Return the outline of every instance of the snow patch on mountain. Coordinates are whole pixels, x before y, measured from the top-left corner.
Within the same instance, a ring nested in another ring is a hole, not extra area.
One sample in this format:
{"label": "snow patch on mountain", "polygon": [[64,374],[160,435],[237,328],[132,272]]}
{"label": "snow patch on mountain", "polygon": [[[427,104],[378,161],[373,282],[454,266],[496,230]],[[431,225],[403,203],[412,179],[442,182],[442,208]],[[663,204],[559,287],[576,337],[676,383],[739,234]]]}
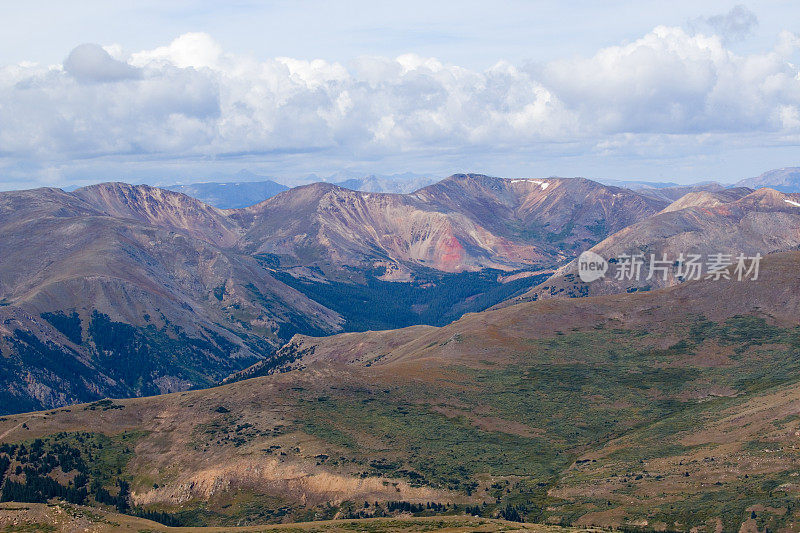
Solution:
{"label": "snow patch on mountain", "polygon": [[541,189],[544,190],[549,186],[549,182],[533,179],[513,179],[512,178],[511,183],[525,182],[528,182],[540,185]]}

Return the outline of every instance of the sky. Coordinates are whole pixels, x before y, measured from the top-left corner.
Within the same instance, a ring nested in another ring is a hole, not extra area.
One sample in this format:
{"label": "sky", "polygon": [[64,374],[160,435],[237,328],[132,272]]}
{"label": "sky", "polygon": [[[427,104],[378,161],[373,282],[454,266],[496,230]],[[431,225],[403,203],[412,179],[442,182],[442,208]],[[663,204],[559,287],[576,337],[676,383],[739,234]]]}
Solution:
{"label": "sky", "polygon": [[469,171],[509,177],[583,176],[593,178],[691,182],[711,179],[730,182],[775,168],[800,165],[800,5],[796,2],[583,1],[407,2],[301,0],[264,2],[146,1],[19,2],[0,0],[0,189],[78,185],[111,180],[157,184],[225,179],[245,170],[293,185],[308,180],[308,175],[414,173],[437,176]]}

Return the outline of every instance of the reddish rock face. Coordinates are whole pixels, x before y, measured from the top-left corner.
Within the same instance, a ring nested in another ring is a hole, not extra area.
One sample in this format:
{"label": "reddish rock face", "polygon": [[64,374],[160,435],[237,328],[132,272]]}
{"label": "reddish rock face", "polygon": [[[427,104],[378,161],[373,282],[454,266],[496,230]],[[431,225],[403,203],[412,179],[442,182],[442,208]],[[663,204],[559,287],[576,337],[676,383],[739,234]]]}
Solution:
{"label": "reddish rock face", "polygon": [[[341,331],[346,318],[276,279],[275,271],[327,281],[357,282],[378,274],[385,280],[408,281],[434,270],[453,273],[491,268],[509,271],[552,266],[564,262],[618,228],[660,210],[664,204],[632,192],[578,179],[519,180],[472,175],[457,175],[408,195],[364,193],[322,183],[291,189],[251,208],[222,211],[182,194],[146,186],[106,183],[69,192],[53,189],[0,193],[0,349],[13,368],[4,374],[15,384],[14,398],[26,398],[28,408],[49,407],[99,395],[126,396],[157,393],[210,384],[268,354],[297,332],[324,335]],[[56,363],[30,364],[52,352],[66,368],[62,373],[48,370]],[[4,401],[4,387],[0,381],[0,401]]]}
{"label": "reddish rock face", "polygon": [[441,262],[436,267],[442,270],[451,271],[458,269],[463,264],[463,260],[465,253],[464,249],[461,245],[456,237],[453,236],[443,242],[443,247],[439,254],[441,258]]}
{"label": "reddish rock face", "polygon": [[394,264],[410,276],[415,267],[428,267],[450,272],[488,268],[511,270],[535,266],[549,267],[570,259],[612,233],[661,210],[667,202],[615,187],[607,187],[585,179],[504,179],[478,175],[455,175],[440,182],[407,195],[358,192],[320,183],[289,190],[250,208],[233,212],[229,215],[244,228],[243,249],[251,252],[277,254],[287,265],[332,264],[365,268],[378,262]]}

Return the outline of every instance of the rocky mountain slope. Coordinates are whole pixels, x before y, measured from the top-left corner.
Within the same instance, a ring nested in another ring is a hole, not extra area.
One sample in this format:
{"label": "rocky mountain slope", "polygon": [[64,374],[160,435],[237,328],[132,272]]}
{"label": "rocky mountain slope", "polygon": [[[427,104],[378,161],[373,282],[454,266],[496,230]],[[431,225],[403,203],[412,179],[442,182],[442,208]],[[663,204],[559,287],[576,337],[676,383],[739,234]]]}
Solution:
{"label": "rocky mountain slope", "polygon": [[79,459],[103,446],[102,460],[85,467],[91,490],[82,501],[91,504],[125,480],[129,485],[128,505],[139,511],[158,511],[160,518],[195,524],[275,522],[312,516],[374,516],[378,513],[511,515],[528,521],[568,525],[710,531],[789,529],[800,519],[796,475],[800,368],[797,342],[800,311],[800,251],[767,256],[758,281],[698,281],[645,293],[530,302],[467,316],[442,328],[417,327],[389,332],[348,334],[322,338],[297,336],[277,354],[292,370],[211,389],[149,398],[103,402],[53,411],[17,415],[0,420],[0,441],[11,444],[41,439],[40,454],[0,447],[10,466],[5,482],[15,490],[25,481],[14,472],[17,465],[48,471],[61,465],[43,461],[55,444],[53,435]]}
{"label": "rocky mountain slope", "polygon": [[[701,275],[708,276],[708,266],[715,254],[724,254],[733,263],[741,253],[748,257],[795,249],[800,245],[800,194],[783,194],[767,187],[755,191],[745,188],[734,188],[713,192],[692,192],[671,204],[661,212],[621,230],[589,249],[609,261],[622,256],[642,255],[641,276],[637,279],[618,279],[619,265],[612,265],[605,278],[589,283],[582,282],[578,276],[577,261],[563,267],[544,283],[514,301],[553,297],[569,297],[637,291],[678,284],[687,276],[686,263],[692,254],[699,256],[703,269]],[[672,262],[666,272],[659,270],[648,280],[651,254],[658,260],[666,259]],[[678,260],[684,253],[684,265]]]}
{"label": "rocky mountain slope", "polygon": [[463,212],[482,226],[510,239],[537,243],[543,253],[554,259],[571,256],[591,243],[650,215],[662,208],[666,203],[650,199],[626,189],[604,186],[592,181],[580,178],[524,179],[500,179],[477,175],[456,175],[416,192],[414,196],[441,209]]}
{"label": "rocky mountain slope", "polygon": [[192,237],[226,248],[233,247],[240,237],[241,229],[221,211],[186,195],[144,185],[134,186],[123,183],[105,183],[79,189],[71,193],[97,210],[105,216],[127,221],[132,220],[151,225],[175,232],[184,233]]}
{"label": "rocky mountain slope", "polygon": [[225,248],[235,243],[239,229],[220,212],[186,196],[157,189],[116,184],[106,184],[66,193],[53,189],[0,193],[0,294],[2,323],[0,397],[3,411],[48,407],[110,395],[125,396],[157,393],[210,384],[264,357],[297,331],[335,332],[340,329],[342,318],[270,276],[255,259]]}
{"label": "rocky mountain slope", "polygon": [[382,270],[385,279],[410,279],[415,268],[422,267],[448,272],[494,268],[505,270],[551,266],[575,255],[608,235],[665,207],[666,203],[628,191],[580,179],[531,180],[493,178],[480,175],[456,175],[409,195],[396,195],[358,192],[321,183],[295,188],[262,203],[232,215],[242,227],[248,228],[244,241],[245,249],[253,253],[273,256],[281,265],[306,267],[313,265],[325,269],[347,266]]}
{"label": "rocky mountain slope", "polygon": [[441,324],[523,292],[541,280],[536,271],[568,259],[615,229],[660,210],[663,204],[624,190],[606,187],[584,180],[529,181],[462,175],[408,195],[364,193],[322,183],[296,188],[247,209],[222,211],[183,194],[151,187],[109,182],[68,192],[52,189],[0,193],[0,314],[2,321],[0,392],[4,412],[50,407],[111,396],[145,395],[209,385],[269,355],[296,332],[319,334],[426,323]]}

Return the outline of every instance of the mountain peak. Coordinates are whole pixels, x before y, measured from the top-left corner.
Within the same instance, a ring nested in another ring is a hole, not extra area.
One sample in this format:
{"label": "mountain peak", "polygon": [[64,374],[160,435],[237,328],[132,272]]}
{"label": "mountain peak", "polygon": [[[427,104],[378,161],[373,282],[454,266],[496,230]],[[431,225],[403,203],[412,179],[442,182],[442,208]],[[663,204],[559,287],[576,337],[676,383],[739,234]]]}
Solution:
{"label": "mountain peak", "polygon": [[176,192],[143,184],[135,185],[122,182],[103,182],[79,188],[71,193],[77,196],[88,199],[110,198],[113,197],[131,199],[135,197],[143,198],[147,197],[156,198],[161,201],[167,200],[180,201],[185,201],[191,203],[200,202],[189,196]]}
{"label": "mountain peak", "polygon": [[740,199],[737,203],[743,206],[765,208],[773,208],[781,210],[785,210],[790,203],[786,201],[788,199],[786,194],[772,188],[764,187],[756,190]]}
{"label": "mountain peak", "polygon": [[78,189],[70,193],[111,217],[136,220],[144,223],[181,230],[197,238],[219,245],[230,246],[240,237],[235,222],[231,221],[219,210],[185,194],[146,185],[133,185],[117,182],[107,182]]}
{"label": "mountain peak", "polygon": [[256,204],[249,206],[242,210],[251,213],[257,213],[265,210],[268,206],[283,205],[307,205],[311,202],[317,202],[323,196],[332,191],[349,191],[349,190],[334,184],[326,182],[316,182],[298,186],[283,191]]}
{"label": "mountain peak", "polygon": [[710,208],[736,201],[748,195],[753,192],[750,188],[738,187],[737,188],[727,189],[716,191],[702,190],[689,192],[665,208],[664,212],[678,211],[692,207],[705,208]]}

